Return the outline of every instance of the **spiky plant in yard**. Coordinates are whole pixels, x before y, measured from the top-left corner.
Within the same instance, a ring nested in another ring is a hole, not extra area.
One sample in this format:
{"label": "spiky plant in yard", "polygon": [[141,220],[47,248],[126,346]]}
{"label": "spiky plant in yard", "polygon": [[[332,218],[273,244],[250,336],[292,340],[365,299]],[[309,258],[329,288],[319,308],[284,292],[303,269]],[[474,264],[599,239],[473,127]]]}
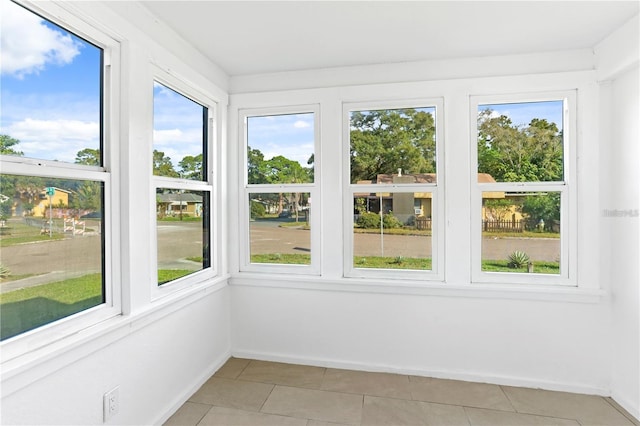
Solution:
{"label": "spiky plant in yard", "polygon": [[393,262],[392,263],[396,264],[400,264],[404,263],[405,260],[404,256],[396,256]]}
{"label": "spiky plant in yard", "polygon": [[11,271],[5,266],[1,264],[0,265],[0,279],[9,277],[11,275]]}
{"label": "spiky plant in yard", "polygon": [[509,260],[508,266],[511,268],[521,268],[527,266],[530,260],[529,256],[524,252],[516,250],[508,256],[508,262]]}

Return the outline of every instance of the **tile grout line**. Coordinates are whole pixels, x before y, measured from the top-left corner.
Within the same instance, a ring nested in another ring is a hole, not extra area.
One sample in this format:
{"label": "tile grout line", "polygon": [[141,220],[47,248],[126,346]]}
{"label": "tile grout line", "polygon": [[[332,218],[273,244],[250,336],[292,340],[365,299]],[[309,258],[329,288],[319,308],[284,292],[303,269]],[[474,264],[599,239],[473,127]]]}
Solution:
{"label": "tile grout line", "polygon": [[235,379],[238,379],[244,372],[253,361],[252,360],[248,360],[250,361],[242,368],[240,372],[236,377]]}
{"label": "tile grout line", "polygon": [[463,406],[461,406],[462,409],[465,414],[469,426],[473,426],[470,416],[467,410],[467,407]]}
{"label": "tile grout line", "polygon": [[[274,384],[271,389],[269,393],[263,402],[258,410],[258,412],[263,413],[265,412],[261,411],[272,394],[275,389],[276,386],[278,386]],[[265,413],[266,414],[268,414],[269,413]]]}
{"label": "tile grout line", "polygon": [[511,407],[515,413],[519,413],[512,401],[511,399],[505,391],[502,385],[497,385],[500,390],[505,397]]}
{"label": "tile grout line", "polygon": [[[207,410],[201,418],[196,422],[195,426],[199,426],[202,422],[203,420],[209,413],[214,407],[214,405],[211,405],[209,409],[210,410]],[[209,405],[207,404],[202,404],[205,405]]]}
{"label": "tile grout line", "polygon": [[626,418],[630,421],[632,425],[640,424],[640,420],[635,420],[634,417],[620,406],[617,405],[617,403],[612,403],[613,399],[610,397],[602,397],[607,403],[615,409]]}

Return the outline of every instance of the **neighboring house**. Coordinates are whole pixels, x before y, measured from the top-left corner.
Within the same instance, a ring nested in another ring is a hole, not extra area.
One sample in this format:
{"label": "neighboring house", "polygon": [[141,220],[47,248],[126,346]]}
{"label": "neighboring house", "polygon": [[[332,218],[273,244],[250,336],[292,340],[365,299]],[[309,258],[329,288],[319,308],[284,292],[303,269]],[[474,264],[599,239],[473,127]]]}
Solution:
{"label": "neighboring house", "polygon": [[166,194],[157,194],[157,202],[158,214],[162,216],[177,216],[181,213],[193,217],[200,217],[202,213],[202,196],[191,193],[168,193]]}
{"label": "neighboring house", "polygon": [[[369,212],[380,213],[380,202],[384,213],[392,212],[402,222],[407,223],[412,216],[418,219],[425,218],[431,218],[432,212],[432,192],[416,192],[414,193],[355,193],[356,204],[364,207]],[[436,173],[398,174],[378,174],[375,181],[369,180],[358,181],[357,184],[427,184],[436,182]],[[491,209],[485,208],[485,201],[493,199],[508,199],[515,198],[509,209],[508,219],[517,221],[523,218],[517,207],[519,203],[516,199],[520,197],[517,194],[513,196],[504,192],[483,192],[483,220],[494,220]],[[478,173],[478,183],[495,183],[494,179],[489,173]]]}
{"label": "neighboring house", "polygon": [[[55,187],[53,196],[48,196],[45,189],[44,189],[39,193],[38,198],[34,203],[34,205],[31,211],[34,217],[47,217],[50,203],[52,208],[54,209],[61,206],[68,207],[69,205],[69,196],[71,191]],[[19,204],[21,204],[26,200],[20,200]]]}

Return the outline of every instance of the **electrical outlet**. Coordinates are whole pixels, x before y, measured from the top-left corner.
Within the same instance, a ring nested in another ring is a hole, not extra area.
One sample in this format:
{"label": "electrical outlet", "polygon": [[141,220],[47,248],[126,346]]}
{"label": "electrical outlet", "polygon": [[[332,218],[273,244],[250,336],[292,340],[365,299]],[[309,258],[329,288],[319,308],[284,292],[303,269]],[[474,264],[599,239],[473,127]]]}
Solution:
{"label": "electrical outlet", "polygon": [[105,393],[103,397],[103,421],[105,422],[117,414],[119,410],[119,387],[116,387],[111,390]]}

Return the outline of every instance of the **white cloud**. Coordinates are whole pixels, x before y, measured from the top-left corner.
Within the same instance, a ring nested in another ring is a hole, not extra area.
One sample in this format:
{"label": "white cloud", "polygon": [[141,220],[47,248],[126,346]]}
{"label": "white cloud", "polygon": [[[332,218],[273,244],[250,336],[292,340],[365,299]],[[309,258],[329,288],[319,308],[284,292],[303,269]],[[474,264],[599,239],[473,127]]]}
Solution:
{"label": "white cloud", "polygon": [[1,44],[0,49],[0,60],[2,64],[2,74],[12,75],[21,78],[28,74],[37,73],[45,68],[47,64],[63,65],[72,62],[73,58],[78,55],[81,44],[75,41],[67,34],[47,27],[41,18],[8,0],[0,0],[2,8],[2,15],[0,33]]}
{"label": "white cloud", "polygon": [[166,156],[170,157],[175,168],[178,169],[178,164],[185,156],[196,156],[202,153],[202,129],[187,129],[183,130],[177,129],[173,129],[153,130],[153,146],[155,150],[162,151]]}
{"label": "white cloud", "polygon": [[304,167],[309,167],[307,163],[308,160],[314,151],[314,144],[311,142],[307,142],[299,145],[284,145],[273,143],[266,147],[265,146],[263,154],[266,161],[276,156],[281,155],[291,160],[299,162]]}
{"label": "white cloud", "polygon": [[86,122],[75,120],[39,120],[28,118],[12,124],[2,130],[21,142],[16,149],[24,152],[25,156],[34,158],[74,162],[76,153],[81,150],[87,148],[97,149],[99,145],[99,138],[100,128],[98,122]]}
{"label": "white cloud", "polygon": [[305,128],[310,127],[311,124],[309,122],[301,120],[299,120],[295,122],[293,126],[296,128],[300,129],[301,128]]}
{"label": "white cloud", "polygon": [[153,130],[153,139],[154,145],[172,145],[178,143],[194,143],[202,145],[202,129],[189,129],[183,130],[175,128],[176,129],[171,129]]}

